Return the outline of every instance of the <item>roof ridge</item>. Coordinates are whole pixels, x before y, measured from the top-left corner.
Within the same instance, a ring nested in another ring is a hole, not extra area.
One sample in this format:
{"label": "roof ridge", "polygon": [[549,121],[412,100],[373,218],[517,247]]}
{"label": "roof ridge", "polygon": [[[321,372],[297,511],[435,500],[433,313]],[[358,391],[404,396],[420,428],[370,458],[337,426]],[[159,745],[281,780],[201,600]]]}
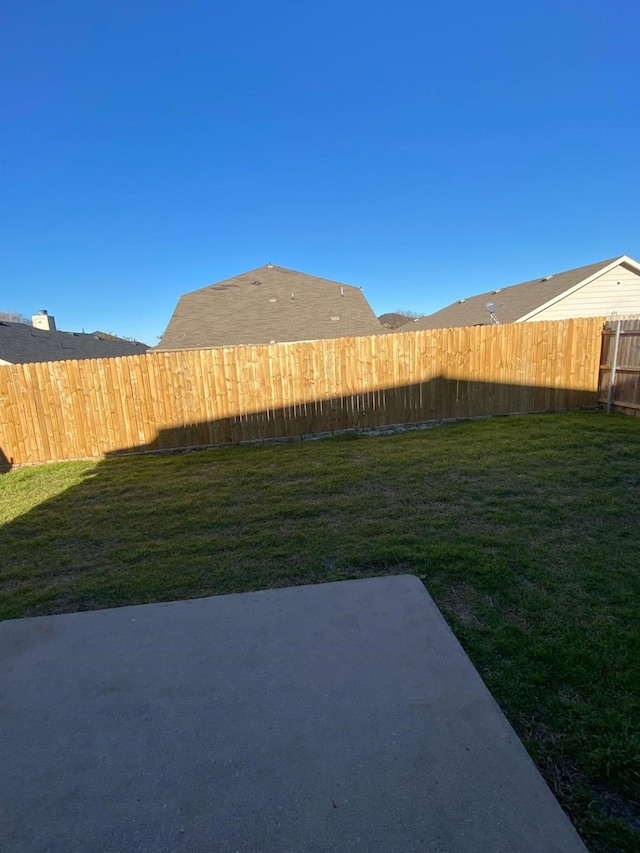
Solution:
{"label": "roof ridge", "polygon": [[[195,293],[225,285],[255,274],[257,276],[262,272],[266,271],[271,272],[276,271],[281,273],[290,274],[301,277],[308,280],[350,288],[358,291],[362,291],[362,287],[335,280],[293,269],[272,264],[245,271],[219,281],[210,283],[201,287],[181,295],[180,299]],[[246,284],[242,280],[239,285]],[[275,286],[282,283],[274,282]]]}

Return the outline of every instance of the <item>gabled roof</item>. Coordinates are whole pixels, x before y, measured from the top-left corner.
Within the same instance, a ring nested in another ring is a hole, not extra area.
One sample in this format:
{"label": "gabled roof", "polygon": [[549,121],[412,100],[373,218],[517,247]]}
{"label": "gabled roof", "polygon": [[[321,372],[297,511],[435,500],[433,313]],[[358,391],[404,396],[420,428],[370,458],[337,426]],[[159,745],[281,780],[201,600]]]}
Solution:
{"label": "gabled roof", "polygon": [[143,353],[149,348],[145,344],[120,340],[107,340],[97,335],[59,331],[52,331],[37,329],[27,324],[1,321],[0,326],[0,362],[5,361],[11,363],[24,363],[123,356]]}
{"label": "gabled roof", "polygon": [[184,295],[180,299],[161,341],[154,349],[166,350],[259,344],[370,335],[383,332],[382,328],[360,288],[324,279],[274,265],[268,264],[261,267]]}
{"label": "gabled roof", "polygon": [[402,327],[400,331],[414,331],[427,329],[446,328],[487,324],[491,322],[489,313],[485,307],[488,302],[493,302],[495,306],[494,312],[500,323],[511,323],[526,319],[556,300],[620,263],[625,262],[637,267],[636,262],[624,255],[571,270],[546,276],[504,288],[498,289],[460,300],[426,317],[421,318]]}

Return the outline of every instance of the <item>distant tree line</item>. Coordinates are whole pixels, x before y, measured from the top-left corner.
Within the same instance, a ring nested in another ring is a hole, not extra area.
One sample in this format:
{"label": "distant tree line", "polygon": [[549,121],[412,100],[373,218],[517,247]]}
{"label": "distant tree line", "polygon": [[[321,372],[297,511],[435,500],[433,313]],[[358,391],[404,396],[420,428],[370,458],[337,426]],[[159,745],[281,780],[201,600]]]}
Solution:
{"label": "distant tree line", "polygon": [[19,312],[13,311],[4,311],[0,310],[0,321],[9,322],[13,322],[24,323],[31,324],[31,319],[24,315]]}
{"label": "distant tree line", "polygon": [[401,315],[410,319],[418,319],[426,315],[422,312],[418,312],[411,309],[396,309],[395,313]]}
{"label": "distant tree line", "polygon": [[98,331],[92,334],[94,334],[109,340],[113,340],[115,341],[122,340],[136,343],[137,339],[133,337],[127,336],[121,336],[111,331],[106,332]]}

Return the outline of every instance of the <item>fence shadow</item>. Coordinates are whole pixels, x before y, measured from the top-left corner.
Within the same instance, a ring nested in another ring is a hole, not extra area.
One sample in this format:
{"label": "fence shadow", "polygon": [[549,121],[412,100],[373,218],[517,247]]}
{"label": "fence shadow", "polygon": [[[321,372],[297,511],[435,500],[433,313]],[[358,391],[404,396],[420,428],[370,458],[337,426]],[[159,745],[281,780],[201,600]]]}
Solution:
{"label": "fence shadow", "polygon": [[348,431],[383,430],[391,426],[454,421],[513,414],[537,413],[597,407],[597,395],[592,391],[549,386],[545,387],[459,380],[438,376],[426,382],[337,397],[210,420],[161,427],[153,440],[109,451],[104,458],[134,453],[152,452],[292,440],[313,436],[323,437]]}
{"label": "fence shadow", "polygon": [[[318,435],[323,437],[346,431],[383,430],[388,427],[400,425],[444,422],[513,414],[537,413],[597,407],[597,393],[579,388],[524,385],[452,379],[437,375],[428,381],[348,395],[211,419],[158,427],[152,440],[133,442],[90,456],[80,451],[72,458],[97,460],[123,455],[289,440]],[[17,463],[0,449],[0,471],[9,471]],[[134,423],[129,432],[136,432]]]}

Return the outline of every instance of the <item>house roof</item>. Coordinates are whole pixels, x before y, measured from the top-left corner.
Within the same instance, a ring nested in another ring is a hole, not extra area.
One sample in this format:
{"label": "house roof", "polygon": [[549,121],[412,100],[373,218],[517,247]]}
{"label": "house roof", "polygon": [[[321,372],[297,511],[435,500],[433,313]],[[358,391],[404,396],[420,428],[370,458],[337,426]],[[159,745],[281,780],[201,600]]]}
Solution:
{"label": "house roof", "polygon": [[490,324],[490,316],[485,306],[489,301],[496,305],[494,312],[500,323],[510,323],[519,321],[559,298],[568,291],[585,283],[590,279],[621,262],[635,263],[625,255],[567,271],[546,276],[504,288],[500,288],[457,301],[439,311],[403,326],[400,331],[415,331],[420,330]]}
{"label": "house roof", "polygon": [[0,360],[12,363],[24,363],[123,356],[144,353],[149,347],[145,344],[120,340],[108,340],[94,334],[41,330],[27,324],[1,321],[0,326]]}
{"label": "house roof", "polygon": [[379,322],[388,329],[394,330],[406,324],[411,321],[411,318],[404,314],[396,312],[388,312],[378,317]]}
{"label": "house roof", "polygon": [[153,349],[166,350],[259,344],[370,335],[383,332],[382,328],[360,288],[328,280],[267,263],[261,267],[184,295],[180,299],[160,343]]}

